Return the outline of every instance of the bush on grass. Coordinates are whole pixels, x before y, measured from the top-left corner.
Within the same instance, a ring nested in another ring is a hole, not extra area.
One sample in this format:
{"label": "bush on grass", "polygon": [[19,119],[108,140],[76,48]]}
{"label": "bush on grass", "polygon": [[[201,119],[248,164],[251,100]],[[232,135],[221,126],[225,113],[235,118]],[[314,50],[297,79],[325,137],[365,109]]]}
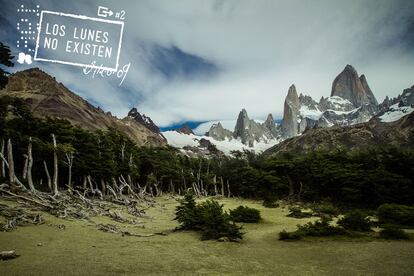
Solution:
{"label": "bush on grass", "polygon": [[379,224],[392,224],[405,226],[414,227],[414,207],[404,205],[392,204],[384,204],[379,207],[377,211],[379,222]]}
{"label": "bush on grass", "polygon": [[195,200],[193,193],[187,192],[184,196],[184,198],[179,200],[180,205],[176,207],[175,218],[180,224],[180,228],[184,230],[200,230],[201,224],[197,206]]}
{"label": "bush on grass", "polygon": [[347,233],[346,230],[340,227],[330,225],[330,219],[326,217],[323,217],[319,220],[314,222],[310,222],[304,225],[298,225],[298,230],[296,230],[304,236],[311,236],[318,237],[329,236],[344,235]]}
{"label": "bush on grass", "polygon": [[409,235],[401,229],[395,228],[387,228],[380,231],[380,237],[384,239],[401,239],[405,240],[409,239]]}
{"label": "bush on grass", "polygon": [[202,235],[202,240],[227,238],[231,241],[236,241],[242,238],[243,233],[241,232],[241,228],[231,221],[230,215],[223,210],[223,206],[214,200],[208,200],[199,204],[196,204],[193,193],[188,192],[180,202],[180,205],[176,207],[176,215],[175,219],[180,223],[180,229],[199,231]]}
{"label": "bush on grass", "polygon": [[289,208],[290,213],[287,215],[288,217],[301,218],[307,218],[312,217],[312,214],[308,212],[302,212],[301,208],[296,206],[294,206]]}
{"label": "bush on grass", "polygon": [[208,200],[198,205],[198,210],[200,217],[202,238],[203,240],[212,239],[218,239],[224,237],[226,237],[232,240],[242,239],[242,234],[240,231],[241,227],[239,227],[231,221],[231,217],[227,213],[223,211],[223,206],[214,200]]}
{"label": "bush on grass", "polygon": [[366,232],[371,230],[371,225],[370,221],[366,217],[364,213],[358,210],[354,210],[346,214],[343,218],[338,221],[338,224],[347,230]]}
{"label": "bush on grass", "polygon": [[279,234],[279,240],[299,240],[303,237],[296,231],[292,232],[287,232],[286,230],[282,230]]}
{"label": "bush on grass", "polygon": [[267,208],[275,208],[279,207],[279,204],[275,201],[277,201],[277,198],[274,196],[269,196],[265,197],[263,202],[263,206]]}
{"label": "bush on grass", "polygon": [[284,230],[279,233],[279,240],[297,240],[307,236],[317,237],[334,236],[346,235],[347,231],[341,227],[333,226],[330,225],[330,219],[326,217],[323,217],[319,220],[314,222],[310,222],[304,225],[297,225],[298,229],[293,232],[287,232]]}
{"label": "bush on grass", "polygon": [[313,208],[314,212],[318,213],[319,214],[335,216],[339,214],[340,214],[340,210],[336,207],[330,203],[322,203],[324,204],[315,205]]}
{"label": "bush on grass", "polygon": [[256,223],[260,221],[261,220],[260,211],[254,208],[252,208],[245,206],[240,206],[235,209],[231,210],[230,211],[230,215],[233,221],[235,222]]}

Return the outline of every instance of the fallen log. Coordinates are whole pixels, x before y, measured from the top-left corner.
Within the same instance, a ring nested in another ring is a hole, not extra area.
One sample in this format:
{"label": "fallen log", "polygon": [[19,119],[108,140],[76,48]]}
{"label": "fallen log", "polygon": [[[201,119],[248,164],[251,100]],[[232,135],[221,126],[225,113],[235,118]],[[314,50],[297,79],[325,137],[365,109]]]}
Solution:
{"label": "fallen log", "polygon": [[136,233],[132,233],[128,231],[121,231],[122,236],[127,236],[142,237],[151,237],[155,235],[156,234],[144,234]]}
{"label": "fallen log", "polygon": [[53,209],[53,206],[49,205],[50,204],[43,203],[38,201],[24,196],[18,195],[6,190],[2,189],[0,189],[0,192],[5,193],[13,197],[21,199],[32,202],[33,203],[43,206],[43,207]]}

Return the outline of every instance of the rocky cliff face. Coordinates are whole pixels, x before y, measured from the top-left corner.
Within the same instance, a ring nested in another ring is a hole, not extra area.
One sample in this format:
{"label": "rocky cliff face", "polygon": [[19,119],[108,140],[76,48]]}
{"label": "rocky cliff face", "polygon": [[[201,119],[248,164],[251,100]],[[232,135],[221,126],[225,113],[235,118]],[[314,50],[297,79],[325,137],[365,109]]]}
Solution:
{"label": "rocky cliff face", "polygon": [[158,126],[152,121],[152,119],[144,114],[140,114],[136,108],[132,108],[129,112],[127,116],[134,119],[136,121],[144,126],[150,130],[155,133],[160,133],[160,130]]}
{"label": "rocky cliff face", "polygon": [[332,86],[331,96],[338,96],[344,99],[348,100],[356,107],[358,107],[365,104],[378,105],[378,103],[370,88],[364,75],[362,75],[359,77],[357,72],[351,65],[347,65],[344,69],[335,79]]}
{"label": "rocky cliff face", "polygon": [[268,115],[266,121],[262,123],[257,122],[254,120],[250,119],[245,108],[239,114],[235,127],[233,132],[224,128],[220,122],[212,125],[210,129],[206,134],[208,136],[220,141],[236,139],[240,140],[244,145],[248,145],[250,147],[254,147],[254,143],[261,142],[266,143],[270,141],[274,141],[276,139],[280,139],[280,130],[277,126],[271,114]]}
{"label": "rocky cliff face", "polygon": [[298,98],[295,86],[290,87],[285,101],[283,123],[282,121],[283,138],[289,138],[302,133],[307,129],[321,127],[329,127],[337,125],[344,126],[365,122],[372,118],[379,110],[377,102],[374,95],[371,90],[364,75],[358,76],[357,72],[351,65],[347,65],[343,71],[336,77],[333,83],[331,96],[326,98],[322,97],[319,102],[315,101],[309,96],[300,95]]}
{"label": "rocky cliff face", "polygon": [[240,138],[243,144],[247,144],[251,147],[253,147],[255,141],[259,142],[263,134],[260,125],[253,120],[250,120],[248,116],[247,112],[244,108],[239,114],[235,128],[233,134],[234,138]]}
{"label": "rocky cliff face", "polygon": [[246,110],[244,108],[239,114],[233,135],[233,137],[237,139],[241,139],[242,143],[253,147],[255,142],[266,142],[273,139],[277,139],[278,131],[274,121],[272,115],[268,116],[266,121],[262,124],[255,121],[249,118]]}
{"label": "rocky cliff face", "polygon": [[164,137],[158,132],[154,131],[134,118],[129,116],[121,120],[113,116],[109,113],[105,113],[102,109],[95,107],[85,100],[72,92],[54,78],[37,68],[34,68],[12,74],[9,79],[9,82],[5,89],[0,91],[0,96],[9,96],[22,98],[28,105],[35,116],[44,117],[48,116],[51,117],[65,119],[69,121],[74,125],[90,131],[103,130],[110,128],[115,128],[127,136],[138,145],[160,146],[166,144]]}
{"label": "rocky cliff face", "polygon": [[264,128],[270,132],[269,136],[270,136],[277,139],[280,135],[281,136],[279,128],[277,127],[274,119],[272,114],[270,113],[269,113],[266,120],[263,124]]}
{"label": "rocky cliff face", "polygon": [[218,124],[213,124],[209,130],[205,135],[213,138],[218,141],[231,140],[233,137],[233,132],[224,128],[220,122],[216,123]]}
{"label": "rocky cliff face", "polygon": [[382,121],[387,122],[391,122],[395,121],[401,117],[414,111],[414,86],[411,87],[404,90],[401,94],[396,97],[391,99],[387,97],[385,99],[378,107],[379,111],[374,117]]}
{"label": "rocky cliff face", "polygon": [[402,93],[396,97],[391,99],[387,96],[384,100],[379,106],[379,110],[382,112],[386,111],[388,109],[393,105],[398,104],[398,106],[414,106],[414,85],[410,88],[404,89]]}
{"label": "rocky cliff face", "polygon": [[294,136],[298,134],[298,114],[299,116],[300,103],[296,88],[293,84],[288,91],[288,93],[284,103],[284,109],[282,125],[282,132],[284,137],[290,137]]}
{"label": "rocky cliff face", "polygon": [[[284,102],[284,108],[283,119],[280,127],[276,126],[271,114],[263,124],[258,123],[249,118],[245,109],[240,112],[233,135],[234,138],[241,139],[242,143],[253,146],[255,142],[264,141],[272,139],[284,139],[296,136],[309,129],[351,125],[366,122],[379,112],[380,109],[373,93],[370,88],[364,75],[359,76],[355,69],[351,65],[347,65],[344,69],[335,79],[333,83],[331,96],[326,98],[322,97],[318,103],[309,96],[302,94],[298,95],[295,85],[291,85]],[[231,134],[220,126],[215,125],[207,134],[219,140],[223,140]],[[401,101],[403,98],[382,104],[388,108],[394,101]],[[412,94],[407,92],[407,96]]]}

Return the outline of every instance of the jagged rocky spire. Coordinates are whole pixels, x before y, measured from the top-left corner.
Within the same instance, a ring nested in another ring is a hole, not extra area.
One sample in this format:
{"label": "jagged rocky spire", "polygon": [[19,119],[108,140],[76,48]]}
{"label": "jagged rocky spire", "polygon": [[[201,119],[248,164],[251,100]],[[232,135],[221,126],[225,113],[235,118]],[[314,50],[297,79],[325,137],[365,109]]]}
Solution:
{"label": "jagged rocky spire", "polygon": [[228,139],[232,139],[233,137],[233,133],[229,130],[225,129],[219,121],[217,124],[213,124],[205,135],[214,138],[215,140],[222,141]]}
{"label": "jagged rocky spire", "polygon": [[298,134],[298,124],[297,120],[299,115],[300,103],[296,88],[294,84],[292,84],[289,89],[284,104],[284,110],[282,126],[282,132],[284,137],[290,137],[294,136]]}
{"label": "jagged rocky spire", "polygon": [[347,65],[344,69],[335,79],[332,86],[331,96],[338,96],[348,100],[356,107],[366,104],[375,105],[379,105],[367,82],[366,78],[363,74],[359,77],[357,72],[352,65]]}
{"label": "jagged rocky spire", "polygon": [[270,113],[269,113],[266,120],[263,124],[264,127],[269,130],[272,136],[277,137],[279,136],[279,132],[275,124],[275,122],[272,114]]}
{"label": "jagged rocky spire", "polygon": [[152,119],[144,114],[140,114],[136,108],[134,107],[129,111],[128,116],[129,117],[133,118],[136,121],[143,125],[148,129],[155,133],[160,133],[160,129],[159,128],[152,120]]}

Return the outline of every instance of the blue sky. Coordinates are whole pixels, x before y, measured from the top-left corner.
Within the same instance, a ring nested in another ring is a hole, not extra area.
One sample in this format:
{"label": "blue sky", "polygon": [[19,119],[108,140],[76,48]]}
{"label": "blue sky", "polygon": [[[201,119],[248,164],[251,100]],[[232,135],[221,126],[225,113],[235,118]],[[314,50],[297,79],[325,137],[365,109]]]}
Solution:
{"label": "blue sky", "polygon": [[76,93],[104,109],[120,117],[125,116],[131,107],[137,107],[140,112],[148,115],[161,127],[172,127],[186,121],[199,122],[235,119],[241,108],[246,108],[251,118],[265,119],[268,113],[273,113],[275,118],[280,118],[283,111],[284,98],[290,85],[294,83],[300,93],[308,94],[317,100],[322,96],[329,96],[333,79],[348,64],[352,64],[360,74],[365,74],[372,89],[378,100],[382,101],[385,96],[395,96],[404,89],[414,84],[414,1],[358,0],[342,1],[321,0],[317,1],[237,0],[178,0],[98,1],[55,1],[51,0],[29,1],[12,1],[0,0],[2,7],[0,14],[0,40],[10,45],[17,55],[16,41],[18,33],[16,29],[17,9],[21,3],[29,7],[39,5],[41,9],[96,17],[97,6],[106,6],[115,11],[126,10],[126,16],[120,61],[120,65],[131,63],[130,71],[121,87],[117,78],[92,78],[83,74],[81,68],[44,62],[35,62],[30,66],[17,64],[13,70],[20,70],[30,67],[39,67],[52,75]]}

